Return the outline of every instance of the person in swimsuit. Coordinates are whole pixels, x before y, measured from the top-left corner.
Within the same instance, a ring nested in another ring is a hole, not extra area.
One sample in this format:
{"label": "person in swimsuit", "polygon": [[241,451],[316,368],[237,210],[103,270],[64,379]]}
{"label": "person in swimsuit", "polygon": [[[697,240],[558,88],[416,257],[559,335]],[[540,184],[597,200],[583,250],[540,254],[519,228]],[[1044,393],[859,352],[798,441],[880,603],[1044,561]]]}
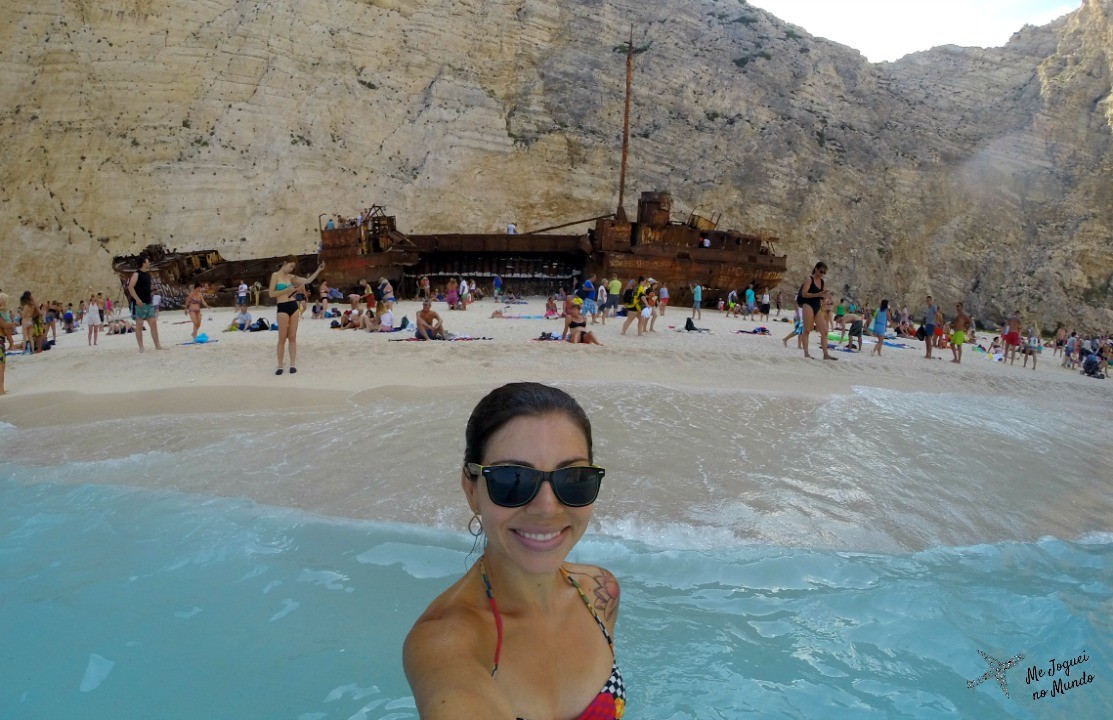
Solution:
{"label": "person in swimsuit", "polygon": [[294,274],[298,258],[289,255],[283,263],[279,270],[272,274],[268,291],[268,296],[277,299],[277,322],[278,326],[277,367],[275,374],[280,376],[284,371],[284,352],[288,344],[290,357],[290,374],[296,373],[296,355],[297,349],[296,338],[301,312],[298,300],[294,299],[297,294],[304,294],[306,285],[313,281],[324,268],[324,263],[320,264],[315,272],[310,277],[300,277]]}
{"label": "person in swimsuit", "polygon": [[578,402],[562,390],[533,382],[507,384],[490,392],[475,406],[466,428],[464,461],[459,480],[473,517],[469,528],[483,544],[483,554],[464,576],[434,600],[411,628],[403,649],[404,668],[421,718],[431,720],[446,718],[622,718],[625,708],[625,687],[614,658],[613,637],[620,592],[617,580],[606,569],[565,560],[589,525],[605,470],[594,465],[591,424]]}
{"label": "person in swimsuit", "polygon": [[202,307],[208,308],[209,307],[203,297],[200,283],[196,283],[187,298],[185,303],[187,313],[193,325],[191,337],[195,341],[201,326],[201,311]]}
{"label": "person in swimsuit", "polygon": [[572,300],[572,308],[565,318],[565,328],[562,336],[570,343],[578,343],[602,345],[591,331],[586,330],[586,316],[582,313],[583,301],[577,297]]}
{"label": "person in swimsuit", "polygon": [[330,290],[326,280],[322,280],[319,286],[319,293],[320,303],[322,307],[322,311],[320,317],[327,317],[329,308]]}
{"label": "person in swimsuit", "polygon": [[127,288],[128,294],[135,303],[135,333],[140,353],[144,352],[143,335],[144,320],[147,323],[156,349],[161,350],[165,349],[160,345],[157,324],[157,309],[153,303],[153,283],[150,271],[150,259],[144,255],[140,255],[139,268],[130,278]]}
{"label": "person in swimsuit", "polygon": [[827,266],[822,262],[818,262],[813,269],[812,273],[804,281],[797,296],[797,304],[803,308],[803,322],[802,345],[805,357],[811,358],[808,340],[813,327],[818,331],[820,338],[820,346],[825,360],[837,360],[828,352],[828,324],[822,308],[824,299],[827,295],[824,279],[827,271]]}

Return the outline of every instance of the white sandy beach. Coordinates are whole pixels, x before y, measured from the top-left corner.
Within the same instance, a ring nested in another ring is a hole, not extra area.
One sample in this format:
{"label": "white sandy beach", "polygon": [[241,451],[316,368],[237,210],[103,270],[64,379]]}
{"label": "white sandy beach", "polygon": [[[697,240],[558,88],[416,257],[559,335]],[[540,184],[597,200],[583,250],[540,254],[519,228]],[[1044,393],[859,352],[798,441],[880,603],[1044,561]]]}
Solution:
{"label": "white sandy beach", "polygon": [[[656,321],[656,332],[638,338],[634,326],[622,337],[620,317],[592,327],[604,346],[531,341],[545,331],[560,333],[562,320],[490,318],[496,308],[515,315],[541,315],[543,300],[505,307],[485,298],[462,313],[436,305],[452,335],[491,339],[449,342],[390,342],[412,337],[412,332],[380,333],[330,329],[329,321],[302,317],[298,333],[298,374],[274,376],[276,332],[224,332],[234,311],[227,308],[205,310],[202,332],[218,342],[188,346],[191,328],[182,311],[162,311],[158,327],[165,350],[157,353],[146,333],[147,352],[139,354],[134,336],[101,336],[97,347],[88,347],[85,332],[61,333],[54,349],[37,356],[10,355],[6,383],[8,395],[0,398],[0,421],[16,424],[62,424],[104,417],[155,415],[170,412],[320,405],[339,402],[352,393],[379,387],[491,386],[512,380],[634,382],[677,387],[716,388],[813,397],[847,393],[854,385],[921,392],[1013,393],[1054,398],[1066,393],[1084,398],[1106,385],[1062,368],[1046,349],[1036,370],[992,362],[968,343],[961,366],[952,363],[949,349],[933,353],[943,359],[923,359],[923,344],[911,339],[908,349],[885,347],[881,358],[868,353],[836,352],[836,363],[804,358],[792,339],[787,350],[781,342],[792,326],[775,318],[766,324],[726,317],[716,310],[705,310],[696,325],[711,332],[692,333],[681,330],[690,311],[674,307]],[[414,318],[420,304],[404,300],[396,305],[395,316]],[[253,308],[253,317],[274,318],[274,308]],[[772,336],[743,333],[761,325],[769,326]]]}

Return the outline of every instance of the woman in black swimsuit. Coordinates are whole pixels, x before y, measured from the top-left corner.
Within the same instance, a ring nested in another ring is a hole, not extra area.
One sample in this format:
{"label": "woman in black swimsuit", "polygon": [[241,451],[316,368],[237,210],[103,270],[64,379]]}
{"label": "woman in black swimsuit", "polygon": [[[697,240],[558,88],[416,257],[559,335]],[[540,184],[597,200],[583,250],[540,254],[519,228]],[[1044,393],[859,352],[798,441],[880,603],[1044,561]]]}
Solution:
{"label": "woman in black swimsuit", "polygon": [[304,287],[315,279],[324,268],[323,262],[312,275],[306,278],[295,276],[297,257],[290,256],[283,263],[279,270],[272,274],[267,295],[278,300],[277,309],[278,338],[277,353],[278,366],[275,375],[281,375],[284,371],[284,351],[288,343],[290,357],[290,374],[296,373],[296,336],[300,313],[299,303],[294,298],[295,293],[304,292]]}
{"label": "woman in black swimsuit", "polygon": [[809,277],[805,279],[797,296],[797,302],[802,306],[804,314],[802,340],[805,357],[811,358],[808,341],[813,325],[820,335],[820,346],[825,360],[837,360],[828,353],[827,337],[828,327],[825,315],[822,311],[822,303],[826,293],[824,278],[828,267],[822,262],[818,262]]}

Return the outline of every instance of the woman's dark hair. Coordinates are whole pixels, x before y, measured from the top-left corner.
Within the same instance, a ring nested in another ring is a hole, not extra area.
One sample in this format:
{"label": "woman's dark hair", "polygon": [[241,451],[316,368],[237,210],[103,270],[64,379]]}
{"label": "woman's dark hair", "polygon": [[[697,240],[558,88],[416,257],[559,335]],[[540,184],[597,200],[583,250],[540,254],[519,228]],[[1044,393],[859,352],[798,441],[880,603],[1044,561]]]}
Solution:
{"label": "woman's dark hair", "polygon": [[295,272],[298,265],[298,260],[297,256],[291,255],[287,256],[283,262],[283,264],[288,263],[293,263]]}
{"label": "woman's dark hair", "polygon": [[818,270],[828,270],[827,266],[825,262],[819,261],[821,262],[817,262],[813,269],[813,273]]}
{"label": "woman's dark hair", "polygon": [[491,391],[475,406],[467,424],[465,438],[466,442],[464,462],[480,463],[492,435],[512,420],[522,416],[535,417],[555,412],[563,413],[582,430],[588,445],[588,460],[593,462],[593,442],[590,422],[583,409],[575,399],[563,390],[535,382],[521,382],[508,384]]}
{"label": "woman's dark hair", "polygon": [[879,309],[881,311],[887,311],[889,307],[889,300],[884,298],[881,302]]}

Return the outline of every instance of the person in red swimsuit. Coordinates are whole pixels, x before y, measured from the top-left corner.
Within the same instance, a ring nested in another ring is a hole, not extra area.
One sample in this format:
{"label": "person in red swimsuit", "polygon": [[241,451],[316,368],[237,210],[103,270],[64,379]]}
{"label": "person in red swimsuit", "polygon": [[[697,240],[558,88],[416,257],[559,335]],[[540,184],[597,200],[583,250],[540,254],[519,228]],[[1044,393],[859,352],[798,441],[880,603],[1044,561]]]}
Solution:
{"label": "person in red swimsuit", "polygon": [[1015,311],[1006,322],[1005,329],[1002,339],[1004,343],[1004,353],[1003,362],[1015,363],[1016,353],[1021,343],[1020,329],[1021,327],[1021,319],[1019,311]]}
{"label": "person in red swimsuit", "polygon": [[473,516],[469,529],[483,542],[483,554],[464,576],[434,600],[416,622],[404,643],[403,665],[421,718],[576,718],[580,720],[612,720],[624,716],[626,690],[614,659],[612,638],[619,605],[619,584],[611,572],[595,566],[567,562],[566,557],[587,529],[605,471],[594,463],[590,421],[576,400],[560,389],[536,383],[513,383],[493,390],[476,405],[468,422],[460,482]]}

